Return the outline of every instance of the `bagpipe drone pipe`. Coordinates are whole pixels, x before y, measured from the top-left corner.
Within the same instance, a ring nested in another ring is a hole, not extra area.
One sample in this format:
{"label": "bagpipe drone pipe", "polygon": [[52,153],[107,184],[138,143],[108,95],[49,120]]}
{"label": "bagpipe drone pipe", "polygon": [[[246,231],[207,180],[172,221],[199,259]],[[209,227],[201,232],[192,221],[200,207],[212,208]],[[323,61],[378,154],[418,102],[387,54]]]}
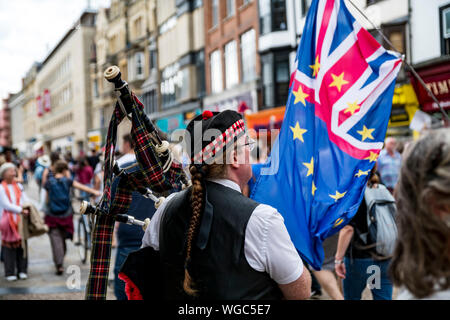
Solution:
{"label": "bagpipe drone pipe", "polygon": [[[86,300],[106,300],[106,295],[109,270],[111,258],[112,237],[114,229],[115,217],[126,214],[132,201],[132,193],[136,191],[154,201],[157,207],[161,202],[163,197],[156,197],[153,193],[162,195],[182,190],[189,183],[180,164],[173,160],[169,147],[169,142],[161,140],[155,127],[144,112],[142,104],[128,87],[127,83],[121,79],[119,67],[113,66],[107,69],[104,74],[106,79],[114,85],[118,98],[109,125],[105,149],[104,176],[104,191],[101,199],[96,207],[89,207],[88,213],[96,214],[95,223],[92,234],[90,273],[86,287]],[[126,116],[131,122],[131,136],[135,145],[136,163],[128,168],[119,168],[115,160],[115,155],[118,126]]]}

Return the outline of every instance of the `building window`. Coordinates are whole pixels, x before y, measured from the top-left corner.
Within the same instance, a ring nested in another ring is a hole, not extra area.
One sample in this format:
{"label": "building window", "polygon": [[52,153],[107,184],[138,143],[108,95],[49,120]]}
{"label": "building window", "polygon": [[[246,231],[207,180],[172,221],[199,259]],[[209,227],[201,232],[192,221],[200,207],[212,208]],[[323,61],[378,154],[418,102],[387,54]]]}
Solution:
{"label": "building window", "polygon": [[145,108],[145,112],[148,116],[149,115],[158,111],[157,104],[157,94],[155,89],[154,89],[144,93],[143,98],[143,103]]}
{"label": "building window", "polygon": [[447,6],[440,8],[440,14],[441,36],[441,54],[444,55],[449,55],[450,53],[450,5],[447,5]]}
{"label": "building window", "polygon": [[195,56],[196,77],[197,85],[197,97],[203,97],[205,94],[205,68],[204,55],[204,51],[200,50]]}
{"label": "building window", "polygon": [[160,26],[159,30],[161,35],[175,27],[177,22],[177,18],[176,16],[172,16],[165,22]]}
{"label": "building window", "polygon": [[[180,89],[184,81],[183,76],[179,69],[179,64],[175,63],[167,67],[162,71],[161,76],[161,86],[162,108],[169,108],[176,105],[176,102],[180,95]],[[185,82],[187,89],[189,84]]]}
{"label": "building window", "polygon": [[286,5],[286,0],[259,0],[260,16],[260,22],[261,34],[266,34],[275,31],[280,31],[287,30]]}
{"label": "building window", "polygon": [[237,84],[239,80],[238,77],[238,69],[237,52],[236,41],[231,41],[225,45],[225,82],[226,88],[230,88],[236,84]]}
{"label": "building window", "polygon": [[144,53],[142,52],[136,52],[130,59],[128,65],[128,76],[130,80],[144,79]]}
{"label": "building window", "polygon": [[313,0],[302,0],[302,12],[303,16],[307,16],[306,15],[311,5],[312,1]]}
{"label": "building window", "polygon": [[212,12],[211,26],[213,27],[217,26],[219,18],[219,0],[211,0],[211,8],[212,6],[211,14]]}
{"label": "building window", "polygon": [[97,79],[94,79],[93,84],[93,96],[96,98],[100,97],[99,96],[98,83]]}
{"label": "building window", "polygon": [[242,72],[242,82],[247,82],[255,79],[256,75],[256,65],[255,61],[256,53],[255,33],[254,29],[252,29],[241,35],[241,50]]}
{"label": "building window", "polygon": [[156,49],[153,49],[149,51],[149,68],[150,70],[157,69],[157,53]]}
{"label": "building window", "polygon": [[290,76],[289,67],[289,51],[280,51],[278,52],[273,52],[266,54],[261,57],[262,65],[263,103],[264,107],[273,107],[285,105],[288,97]]}
{"label": "building window", "polygon": [[381,0],[367,0],[366,6],[369,6],[378,2],[383,1]]}
{"label": "building window", "polygon": [[143,34],[142,25],[142,17],[138,17],[134,22],[134,38],[138,38]]}
{"label": "building window", "polygon": [[223,89],[222,74],[222,70],[221,55],[219,50],[215,50],[217,51],[212,52],[210,56],[211,88],[211,92],[214,93],[218,93],[222,91]]}
{"label": "building window", "polygon": [[233,15],[234,15],[235,7],[235,0],[226,0],[227,17],[229,17]]}

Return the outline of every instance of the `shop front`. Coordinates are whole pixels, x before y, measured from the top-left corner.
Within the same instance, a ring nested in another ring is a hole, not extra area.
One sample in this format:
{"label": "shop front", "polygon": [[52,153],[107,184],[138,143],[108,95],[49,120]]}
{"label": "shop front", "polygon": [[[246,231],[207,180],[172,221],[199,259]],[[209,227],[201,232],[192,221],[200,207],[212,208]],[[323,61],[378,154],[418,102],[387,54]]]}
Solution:
{"label": "shop front", "polygon": [[[450,57],[441,58],[441,56],[440,58],[431,60],[417,65],[415,67],[416,71],[421,77],[430,91],[434,94],[445,113],[450,114]],[[411,81],[417,96],[421,110],[431,115],[436,119],[441,120],[443,116],[438,104],[429,95],[427,91],[411,73]]]}
{"label": "shop front", "polygon": [[410,84],[403,84],[396,87],[394,91],[391,113],[388,126],[387,132],[387,136],[410,136],[412,132],[410,126],[412,120],[417,110],[419,110],[419,103],[415,94],[413,86]]}
{"label": "shop front", "polygon": [[169,137],[175,130],[180,129],[185,129],[190,120],[201,113],[201,108],[197,108],[191,111],[181,112],[176,114],[161,118],[156,120],[156,124],[160,130],[167,134]]}

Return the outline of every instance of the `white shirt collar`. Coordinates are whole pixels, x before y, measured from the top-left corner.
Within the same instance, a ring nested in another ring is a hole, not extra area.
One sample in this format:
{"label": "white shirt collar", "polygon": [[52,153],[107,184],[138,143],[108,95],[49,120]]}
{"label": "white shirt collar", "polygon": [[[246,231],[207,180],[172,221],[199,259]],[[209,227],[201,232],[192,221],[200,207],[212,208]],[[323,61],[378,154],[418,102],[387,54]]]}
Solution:
{"label": "white shirt collar", "polygon": [[233,181],[232,181],[228,179],[206,179],[209,181],[219,184],[224,185],[222,186],[228,187],[232,189],[241,193],[242,193],[241,189],[238,184]]}

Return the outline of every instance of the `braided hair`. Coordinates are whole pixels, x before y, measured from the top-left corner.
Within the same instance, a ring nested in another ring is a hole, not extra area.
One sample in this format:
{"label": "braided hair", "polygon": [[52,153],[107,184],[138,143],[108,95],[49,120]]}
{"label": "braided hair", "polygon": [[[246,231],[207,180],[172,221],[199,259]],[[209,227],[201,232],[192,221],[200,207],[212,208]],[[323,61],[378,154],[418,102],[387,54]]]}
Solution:
{"label": "braided hair", "polygon": [[209,178],[222,178],[226,176],[226,168],[225,164],[212,164],[210,165],[204,165],[200,166],[192,165],[189,168],[191,174],[192,188],[191,198],[190,196],[192,213],[187,232],[187,241],[185,263],[184,267],[185,271],[183,286],[184,292],[191,296],[197,296],[198,292],[194,287],[195,284],[188,270],[192,256],[192,248],[198,229],[200,223],[203,210],[204,194],[204,179]]}

